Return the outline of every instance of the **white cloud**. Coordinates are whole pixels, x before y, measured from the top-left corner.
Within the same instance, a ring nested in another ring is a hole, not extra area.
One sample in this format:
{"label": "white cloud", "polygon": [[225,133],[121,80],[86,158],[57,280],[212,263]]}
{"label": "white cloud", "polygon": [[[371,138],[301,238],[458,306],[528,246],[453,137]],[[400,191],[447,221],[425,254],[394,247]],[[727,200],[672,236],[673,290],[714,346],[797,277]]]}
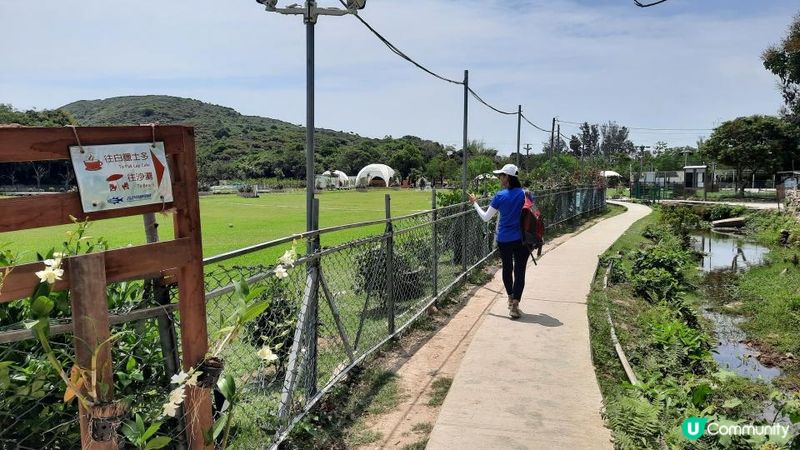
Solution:
{"label": "white cloud", "polygon": [[[719,120],[752,113],[775,113],[781,102],[773,77],[762,68],[759,58],[762,49],[781,38],[797,6],[786,0],[775,0],[764,10],[739,14],[728,5],[745,4],[746,0],[730,0],[700,7],[660,7],[644,11],[627,4],[569,0],[491,1],[463,0],[372,0],[361,14],[383,34],[411,56],[440,73],[458,80],[469,67],[471,84],[486,100],[511,111],[521,102],[529,119],[546,128],[555,114],[566,120],[601,122],[608,120],[641,127],[707,128]],[[0,100],[22,108],[50,108],[79,99],[153,93],[188,96],[232,107],[244,113],[269,116],[300,124],[304,121],[305,35],[301,19],[265,13],[255,2],[216,2],[209,0],[140,1],[134,4],[107,0],[23,2],[0,0],[0,26],[8,37],[1,42]],[[322,17],[317,28],[317,125],[373,136],[414,134],[457,145],[461,142],[462,94],[460,87],[432,79],[392,54],[353,18]],[[470,106],[470,137],[482,139],[508,153],[516,141],[516,118],[496,115],[473,101]],[[637,143],[650,144],[661,138],[675,144],[694,144],[697,134],[634,133]],[[548,136],[524,126],[522,141],[538,147]]]}

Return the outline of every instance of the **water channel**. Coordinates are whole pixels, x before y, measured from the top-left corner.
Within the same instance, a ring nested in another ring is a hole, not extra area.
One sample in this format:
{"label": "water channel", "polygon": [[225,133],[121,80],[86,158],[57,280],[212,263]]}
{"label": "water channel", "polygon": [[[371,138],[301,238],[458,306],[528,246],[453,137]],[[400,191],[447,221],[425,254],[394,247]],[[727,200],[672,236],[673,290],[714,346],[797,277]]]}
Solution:
{"label": "water channel", "polygon": [[[714,351],[714,358],[720,367],[751,379],[762,379],[768,382],[782,373],[780,369],[767,367],[760,363],[757,358],[758,352],[745,344],[746,335],[739,325],[744,320],[740,317],[703,309],[703,315],[712,322],[718,343]],[[701,265],[703,271],[707,273],[718,270],[734,270],[743,271],[762,262],[769,249],[744,240],[741,237],[725,233],[708,232],[692,235],[692,241],[695,249],[703,253]]]}

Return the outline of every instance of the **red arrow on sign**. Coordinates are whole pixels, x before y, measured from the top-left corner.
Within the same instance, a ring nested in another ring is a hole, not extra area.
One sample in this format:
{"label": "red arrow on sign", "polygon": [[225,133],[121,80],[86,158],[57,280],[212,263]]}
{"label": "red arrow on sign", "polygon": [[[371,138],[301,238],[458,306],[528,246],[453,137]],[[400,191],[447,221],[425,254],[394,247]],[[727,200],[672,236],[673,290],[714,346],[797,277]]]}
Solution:
{"label": "red arrow on sign", "polygon": [[163,174],[165,170],[164,164],[157,158],[155,154],[151,150],[151,154],[154,166],[156,172],[157,184],[160,187],[163,178]]}

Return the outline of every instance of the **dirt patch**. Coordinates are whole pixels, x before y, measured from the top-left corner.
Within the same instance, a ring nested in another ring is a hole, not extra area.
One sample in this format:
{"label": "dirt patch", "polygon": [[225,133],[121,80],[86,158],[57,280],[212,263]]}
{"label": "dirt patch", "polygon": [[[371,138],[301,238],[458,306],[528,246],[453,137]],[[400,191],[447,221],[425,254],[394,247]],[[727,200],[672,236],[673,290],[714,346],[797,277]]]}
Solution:
{"label": "dirt patch", "polygon": [[[380,366],[397,374],[401,401],[393,410],[384,414],[371,414],[363,418],[364,429],[382,437],[375,442],[356,447],[360,449],[405,449],[424,448],[429,433],[436,421],[441,405],[442,387],[454,378],[471,340],[489,309],[498,298],[505,302],[506,293],[496,288],[501,285],[498,265],[485,270],[498,279],[483,286],[476,286],[456,298],[456,304],[463,304],[462,308],[449,317],[445,314],[433,314],[430,318],[433,322],[427,331],[417,330],[402,338],[392,350],[386,352],[379,362]],[[542,257],[572,237],[602,219],[595,219],[584,224],[575,232],[559,236],[548,242],[543,248]],[[430,328],[440,330],[431,335]]]}
{"label": "dirt patch", "polygon": [[485,312],[498,294],[483,287],[477,287],[463,295],[468,300],[461,310],[449,318],[436,315],[431,318],[443,327],[432,336],[423,331],[416,331],[400,340],[395,348],[385,355],[381,365],[397,374],[402,399],[394,410],[382,415],[371,415],[365,418],[365,428],[380,434],[383,438],[377,442],[359,447],[363,449],[399,449],[416,444],[425,439],[436,420],[440,406],[430,406],[432,388],[436,380],[453,377],[465,353],[472,335],[477,329]]}
{"label": "dirt patch", "polygon": [[796,369],[800,362],[795,354],[789,353],[784,353],[777,350],[768,345],[752,339],[750,339],[740,342],[748,346],[758,350],[756,357],[765,367],[777,367],[784,370],[791,369]]}

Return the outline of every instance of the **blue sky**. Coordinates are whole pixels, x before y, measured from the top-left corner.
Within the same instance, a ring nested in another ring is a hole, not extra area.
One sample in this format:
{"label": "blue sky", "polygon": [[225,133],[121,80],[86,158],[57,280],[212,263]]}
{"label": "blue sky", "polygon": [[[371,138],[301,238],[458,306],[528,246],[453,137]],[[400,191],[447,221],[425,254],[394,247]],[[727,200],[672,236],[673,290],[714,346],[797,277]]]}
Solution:
{"label": "blue sky", "polygon": [[[800,7],[795,0],[673,0],[648,10],[634,7],[632,0],[370,0],[361,15],[405,52],[447,77],[458,78],[469,68],[472,87],[494,105],[513,111],[521,103],[527,117],[547,129],[554,115],[566,121],[616,122],[634,127],[706,129],[739,115],[776,113],[782,101],[774,77],[762,67],[759,57],[765,47],[780,40]],[[0,101],[21,108],[52,108],[77,100],[127,95],[164,94],[190,97],[235,108],[242,113],[272,117],[299,124],[304,121],[304,30],[300,18],[265,13],[254,1],[181,0],[124,2],[104,0],[42,0],[35,2],[0,0],[0,26],[6,37],[0,44]],[[461,88],[435,80],[393,55],[352,17],[325,18],[317,26],[317,126],[375,136],[412,134],[459,146],[461,141]],[[498,115],[471,101],[470,138],[480,139],[506,153],[515,150],[516,118]],[[637,145],[651,145],[660,139],[674,145],[693,144],[703,131],[684,132],[636,130],[631,134]],[[539,150],[547,135],[523,125],[522,141]],[[571,124],[562,125],[564,135],[575,131]],[[335,0],[320,0],[321,6],[335,6]]]}

